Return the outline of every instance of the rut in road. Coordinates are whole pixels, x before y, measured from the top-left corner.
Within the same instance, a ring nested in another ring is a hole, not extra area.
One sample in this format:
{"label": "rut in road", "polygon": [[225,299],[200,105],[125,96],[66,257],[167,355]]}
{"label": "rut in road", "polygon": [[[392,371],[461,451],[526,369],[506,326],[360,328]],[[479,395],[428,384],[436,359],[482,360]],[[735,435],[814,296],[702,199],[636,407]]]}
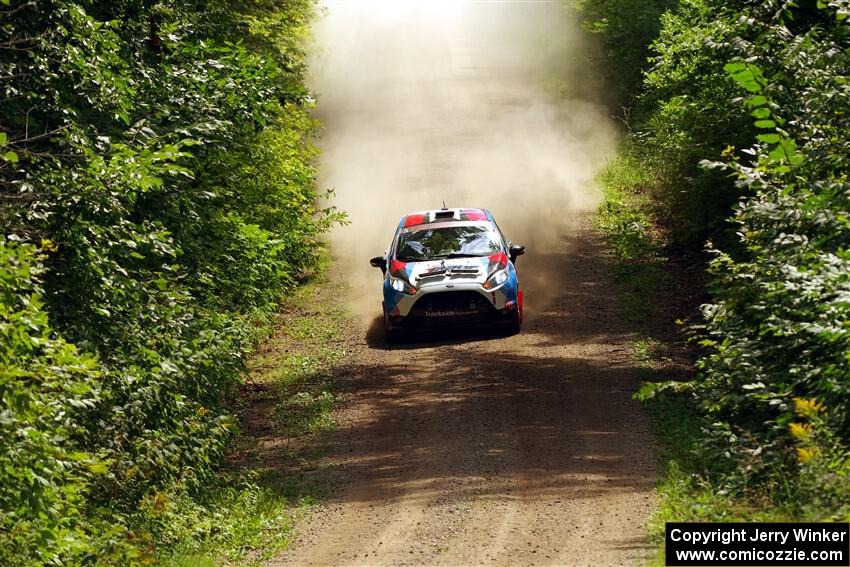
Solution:
{"label": "rut in road", "polygon": [[[617,132],[596,99],[597,85],[584,64],[590,49],[561,3],[495,3],[335,2],[319,34],[322,51],[313,68],[325,131],[320,182],[336,188],[337,204],[350,213],[351,225],[334,233],[331,244],[338,258],[335,271],[352,283],[355,309],[364,319],[340,381],[347,392],[338,430],[317,442],[317,473],[335,478],[339,487],[301,523],[295,545],[271,563],[277,565],[392,565],[415,564],[476,565],[635,565],[651,554],[643,528],[651,510],[655,456],[646,418],[631,396],[639,384],[613,294],[606,281],[605,251],[587,213],[594,207],[593,176],[615,145]],[[390,346],[384,343],[376,320],[380,307],[380,274],[368,268],[368,259],[385,249],[398,218],[412,210],[438,207],[444,198],[448,205],[490,208],[509,237],[529,248],[517,264],[526,300],[526,325],[521,335],[505,338],[463,335]]]}
{"label": "rut in road", "polygon": [[[362,329],[369,343],[354,351],[344,375],[348,395],[340,429],[324,439],[318,469],[333,472],[343,485],[299,526],[298,540],[273,565],[378,565],[431,564],[454,565],[634,565],[644,563],[652,551],[645,538],[645,523],[652,506],[655,458],[646,416],[631,396],[639,382],[639,371],[630,360],[625,330],[605,278],[604,248],[586,219],[578,219],[555,252],[530,256],[522,270],[538,270],[572,283],[555,302],[530,306],[524,332],[509,338],[463,335],[397,345],[383,344],[378,331]],[[535,298],[537,282],[528,285],[528,295]]]}

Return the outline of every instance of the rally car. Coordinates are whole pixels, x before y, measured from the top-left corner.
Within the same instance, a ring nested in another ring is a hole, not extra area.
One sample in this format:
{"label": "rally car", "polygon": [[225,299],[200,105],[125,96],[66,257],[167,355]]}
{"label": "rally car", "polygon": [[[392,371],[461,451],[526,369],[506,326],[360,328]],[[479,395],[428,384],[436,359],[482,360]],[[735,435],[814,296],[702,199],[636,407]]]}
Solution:
{"label": "rally car", "polygon": [[461,325],[498,326],[512,333],[519,332],[522,321],[522,296],[514,263],[526,248],[506,240],[490,212],[482,209],[443,208],[411,213],[402,218],[386,255],[372,258],[369,263],[384,273],[383,298],[384,323],[388,338],[394,339],[405,329],[452,327]]}

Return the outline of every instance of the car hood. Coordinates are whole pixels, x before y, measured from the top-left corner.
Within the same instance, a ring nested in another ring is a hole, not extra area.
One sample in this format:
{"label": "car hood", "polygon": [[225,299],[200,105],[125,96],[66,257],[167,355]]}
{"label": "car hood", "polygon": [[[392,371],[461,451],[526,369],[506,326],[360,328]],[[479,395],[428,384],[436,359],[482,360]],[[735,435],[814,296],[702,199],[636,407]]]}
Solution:
{"label": "car hood", "polygon": [[444,284],[451,281],[483,284],[494,271],[503,268],[507,265],[507,255],[502,252],[490,256],[448,259],[419,262],[401,262],[394,259],[391,263],[391,274],[396,277],[402,277],[415,287],[422,288],[434,285]]}

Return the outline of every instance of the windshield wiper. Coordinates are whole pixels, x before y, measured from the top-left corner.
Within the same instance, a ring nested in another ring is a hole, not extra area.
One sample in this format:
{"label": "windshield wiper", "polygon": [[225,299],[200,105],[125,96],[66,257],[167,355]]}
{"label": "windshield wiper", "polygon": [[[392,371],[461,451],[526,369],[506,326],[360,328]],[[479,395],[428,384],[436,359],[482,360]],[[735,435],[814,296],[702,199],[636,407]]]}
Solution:
{"label": "windshield wiper", "polygon": [[451,254],[433,255],[435,256],[423,257],[397,256],[396,259],[403,262],[421,262],[448,259],[479,257],[486,256],[487,254],[456,253],[449,253]]}
{"label": "windshield wiper", "polygon": [[445,256],[446,259],[464,258],[479,257],[486,255],[486,254],[459,253],[452,253]]}

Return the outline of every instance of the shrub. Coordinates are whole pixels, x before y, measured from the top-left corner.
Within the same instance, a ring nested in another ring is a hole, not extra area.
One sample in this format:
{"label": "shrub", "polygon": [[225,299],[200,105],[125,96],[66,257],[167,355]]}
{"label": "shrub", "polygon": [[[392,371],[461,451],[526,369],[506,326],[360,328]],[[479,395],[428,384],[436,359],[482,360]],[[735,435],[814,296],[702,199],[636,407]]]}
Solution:
{"label": "shrub", "polygon": [[[309,111],[312,102],[303,83],[304,45],[314,4],[312,0],[196,1],[97,0],[7,1],[0,41],[15,48],[0,52],[4,72],[0,153],[0,220],[16,240],[3,240],[4,344],[3,403],[11,409],[4,427],[2,499],[4,550],[35,562],[136,561],[174,543],[138,517],[141,504],[172,493],[200,499],[218,467],[233,427],[230,402],[254,335],[250,326],[314,268],[321,233],[341,217],[333,209],[317,210]],[[42,252],[19,242],[49,242]]]}
{"label": "shrub", "polygon": [[733,217],[739,241],[736,255],[717,251],[711,265],[713,302],[704,307],[703,343],[710,351],[700,362],[702,371],[693,391],[709,420],[709,432],[723,443],[730,459],[740,467],[735,481],[744,485],[782,485],[797,477],[797,460],[788,428],[795,415],[794,399],[815,399],[829,407],[818,429],[831,432],[836,443],[844,443],[850,434],[850,366],[847,355],[850,350],[850,224],[850,191],[847,184],[848,118],[842,110],[850,103],[850,90],[843,78],[849,65],[850,31],[843,20],[841,2],[831,2],[818,9],[768,5],[748,5],[740,21],[745,23],[726,42],[739,47],[738,59],[724,67],[745,95],[740,101],[761,131],[748,154],[753,157],[705,165],[733,170],[739,185],[752,195],[739,204]]}
{"label": "shrub", "polygon": [[43,274],[42,253],[31,244],[21,244],[14,239],[0,238],[0,390],[0,562],[7,565],[58,563],[68,557],[92,551],[85,532],[80,531],[79,515],[84,511],[92,479],[106,472],[106,464],[86,447],[84,417],[99,401],[100,371],[94,358],[79,352],[51,329],[44,305],[39,279]]}

